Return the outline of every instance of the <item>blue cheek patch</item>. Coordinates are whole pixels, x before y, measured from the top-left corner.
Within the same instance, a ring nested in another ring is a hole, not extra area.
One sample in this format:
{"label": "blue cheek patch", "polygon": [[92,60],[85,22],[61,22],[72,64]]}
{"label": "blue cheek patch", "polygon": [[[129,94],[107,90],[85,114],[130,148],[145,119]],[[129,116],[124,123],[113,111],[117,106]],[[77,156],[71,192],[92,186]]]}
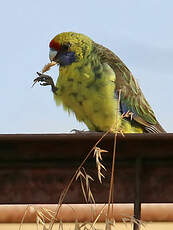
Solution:
{"label": "blue cheek patch", "polygon": [[63,66],[69,65],[73,63],[73,61],[74,63],[76,58],[75,57],[75,53],[73,52],[67,52],[62,54],[61,55],[59,58],[60,65]]}

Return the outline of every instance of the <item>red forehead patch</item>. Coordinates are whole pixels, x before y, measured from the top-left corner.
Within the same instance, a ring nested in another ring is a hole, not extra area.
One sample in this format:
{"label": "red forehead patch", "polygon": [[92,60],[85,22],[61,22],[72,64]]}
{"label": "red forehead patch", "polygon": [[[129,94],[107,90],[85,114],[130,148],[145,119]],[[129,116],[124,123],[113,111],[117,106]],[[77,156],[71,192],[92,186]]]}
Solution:
{"label": "red forehead patch", "polygon": [[52,40],[49,45],[49,47],[56,50],[60,50],[60,44],[59,43],[54,41],[55,40]]}

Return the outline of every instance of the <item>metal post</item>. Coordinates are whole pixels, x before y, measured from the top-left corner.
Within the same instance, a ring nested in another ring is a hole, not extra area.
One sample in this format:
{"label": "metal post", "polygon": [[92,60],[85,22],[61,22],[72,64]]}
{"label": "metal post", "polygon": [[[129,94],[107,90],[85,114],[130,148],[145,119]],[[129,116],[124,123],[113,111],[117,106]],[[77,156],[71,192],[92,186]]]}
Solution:
{"label": "metal post", "polygon": [[[140,189],[141,183],[141,171],[142,161],[140,157],[138,157],[137,156],[135,165],[136,181],[136,185],[135,190],[136,188],[135,194],[136,192],[135,196],[134,209],[134,217],[136,221],[140,220],[141,216],[141,199],[140,194],[141,196],[140,192],[141,193]],[[135,230],[139,230],[140,228],[140,224],[136,223],[135,221],[134,224],[133,229]]]}

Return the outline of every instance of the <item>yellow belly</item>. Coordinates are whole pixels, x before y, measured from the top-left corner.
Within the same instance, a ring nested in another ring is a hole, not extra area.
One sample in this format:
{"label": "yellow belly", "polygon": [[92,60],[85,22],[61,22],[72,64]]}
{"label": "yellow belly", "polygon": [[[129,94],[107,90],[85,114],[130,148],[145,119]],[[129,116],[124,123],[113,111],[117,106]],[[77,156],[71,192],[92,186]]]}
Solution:
{"label": "yellow belly", "polygon": [[87,84],[80,82],[76,82],[76,80],[72,80],[70,85],[69,82],[63,86],[63,89],[60,95],[61,100],[65,108],[75,113],[76,117],[79,121],[83,121],[87,125],[90,130],[97,131],[105,131],[111,128],[115,121],[115,116],[116,108],[117,104],[114,98],[114,88],[113,83],[109,85],[104,84],[101,82],[97,82],[93,84],[85,86]]}
{"label": "yellow belly", "polygon": [[[76,69],[69,70],[64,68],[60,71],[60,75],[57,81],[57,89],[58,87],[57,95],[55,95],[55,99],[58,105],[61,102],[66,110],[74,112],[74,113],[78,121],[83,121],[91,131],[102,131],[122,129],[122,131],[128,133],[138,132],[138,133],[143,131],[141,129],[132,127],[130,123],[121,119],[119,112],[118,113],[118,119],[116,117],[118,102],[115,98],[115,77],[112,72],[106,69],[106,77],[105,74],[97,80],[91,70],[88,75],[85,70],[83,75]],[[117,119],[119,124],[116,124]]]}

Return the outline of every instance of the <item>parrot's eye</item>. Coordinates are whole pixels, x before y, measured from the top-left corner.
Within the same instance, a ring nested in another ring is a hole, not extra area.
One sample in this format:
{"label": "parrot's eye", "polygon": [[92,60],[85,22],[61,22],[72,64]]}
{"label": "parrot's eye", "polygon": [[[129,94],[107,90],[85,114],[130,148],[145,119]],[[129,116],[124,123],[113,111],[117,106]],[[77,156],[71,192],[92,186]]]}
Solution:
{"label": "parrot's eye", "polygon": [[63,51],[68,51],[71,45],[70,43],[65,43],[67,44],[63,44],[61,48],[62,50]]}

